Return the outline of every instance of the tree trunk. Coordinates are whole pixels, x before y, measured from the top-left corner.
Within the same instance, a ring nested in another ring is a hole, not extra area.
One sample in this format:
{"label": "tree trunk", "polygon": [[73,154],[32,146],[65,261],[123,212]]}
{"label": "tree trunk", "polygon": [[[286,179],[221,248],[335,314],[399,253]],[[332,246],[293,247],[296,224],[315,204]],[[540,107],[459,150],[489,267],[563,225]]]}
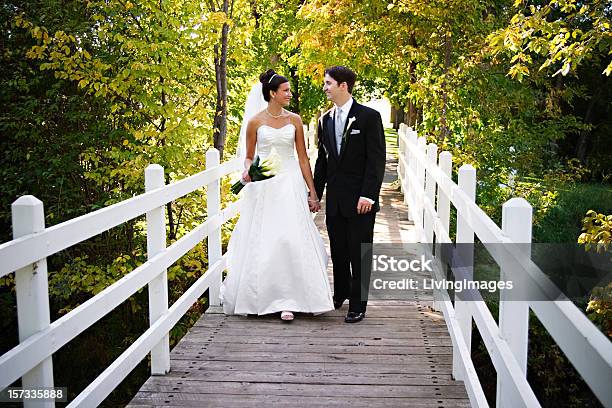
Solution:
{"label": "tree trunk", "polygon": [[413,102],[409,100],[407,103],[407,110],[406,114],[407,118],[407,122],[406,124],[411,127],[414,128],[416,127],[417,119],[417,108],[416,106]]}
{"label": "tree trunk", "polygon": [[291,104],[295,113],[300,115],[300,95],[299,80],[299,76],[295,68],[290,68],[290,75],[292,87],[292,93],[293,95]]}
{"label": "tree trunk", "polygon": [[[227,133],[227,56],[228,48],[229,24],[224,24],[222,28],[221,42],[219,51],[219,44],[215,45],[214,50],[215,56],[214,61],[215,65],[216,87],[217,93],[215,115],[214,120],[213,145],[219,151],[221,160],[223,158],[224,146]],[[229,16],[229,0],[223,0],[223,6],[222,11]]]}
{"label": "tree trunk", "polygon": [[[577,157],[583,165],[586,165],[588,153],[588,137],[591,131],[587,130],[582,130],[579,135],[575,153]],[[594,106],[596,102],[601,91],[601,88],[597,88],[597,89],[591,97],[585,113],[584,119],[584,123],[588,125],[591,121],[591,118]]]}
{"label": "tree trunk", "polygon": [[398,109],[393,105],[391,105],[391,118],[392,124],[394,129],[398,129],[399,125],[397,115],[397,111]]}
{"label": "tree trunk", "polygon": [[441,132],[439,142],[441,142],[447,138],[448,138],[450,132],[449,131],[447,123],[447,108],[448,98],[447,87],[448,85],[447,80],[448,70],[450,66],[451,61],[452,40],[448,32],[445,37],[444,48],[445,55],[444,56],[444,79],[442,85],[442,96],[443,102],[441,120]]}
{"label": "tree trunk", "polygon": [[257,1],[253,0],[249,0],[249,4],[251,9],[251,14],[255,20],[255,29],[259,28],[261,15],[257,10]]}
{"label": "tree trunk", "polygon": [[402,123],[406,123],[406,113],[403,107],[399,107],[393,106],[391,108],[391,119],[393,123],[393,128],[397,130],[399,129],[399,125]]}
{"label": "tree trunk", "polygon": [[[417,123],[417,106],[410,100],[408,100],[407,105],[407,113],[406,111],[407,118],[407,122],[406,124],[414,129]],[[416,76],[417,62],[411,61],[409,65],[409,79],[411,86],[416,83],[417,79]],[[410,45],[415,48],[417,47],[416,38],[414,34],[410,38]]]}
{"label": "tree trunk", "polygon": [[[175,237],[172,232],[174,229],[174,221],[172,209],[172,202],[169,202],[166,204],[168,217],[170,234],[169,239],[173,241]],[[160,128],[160,132],[162,136],[159,142],[161,146],[165,146],[165,134],[167,118],[163,117],[161,120]],[[167,98],[166,94],[164,90],[162,90],[161,97],[161,103],[164,107],[167,103]],[[170,177],[168,174],[166,177],[166,183],[167,185],[171,183]],[[164,77],[160,75],[160,83],[163,85],[165,81]],[[161,65],[161,56],[159,59]]]}
{"label": "tree trunk", "polygon": [[[166,205],[168,220],[169,231],[168,238],[170,241],[174,241],[176,238],[176,231],[177,229],[175,225],[173,212],[172,205],[173,201],[169,201]],[[166,185],[167,185],[171,184],[171,180],[169,175],[166,175],[165,179]]]}

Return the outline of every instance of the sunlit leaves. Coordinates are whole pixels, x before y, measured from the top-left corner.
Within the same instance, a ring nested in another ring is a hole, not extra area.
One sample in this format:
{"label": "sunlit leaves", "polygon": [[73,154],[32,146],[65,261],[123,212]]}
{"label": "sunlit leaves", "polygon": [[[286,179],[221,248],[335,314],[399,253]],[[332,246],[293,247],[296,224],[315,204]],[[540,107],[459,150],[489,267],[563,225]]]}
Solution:
{"label": "sunlit leaves", "polygon": [[609,2],[598,0],[594,0],[584,3],[573,0],[551,0],[542,5],[525,7],[524,1],[515,2],[516,11],[508,26],[492,34],[489,38],[492,55],[506,55],[511,57],[513,65],[507,74],[520,80],[524,76],[529,75],[529,67],[532,63],[525,64],[521,61],[516,61],[515,56],[525,53],[540,57],[538,70],[550,72],[552,76],[561,75],[565,76],[575,71],[586,60],[592,63],[603,57],[605,68],[601,74],[608,75],[612,74],[612,45],[611,16]]}
{"label": "sunlit leaves", "polygon": [[582,228],[583,232],[578,239],[578,243],[584,244],[587,251],[591,249],[594,246],[597,252],[602,252],[607,251],[612,245],[612,215],[605,215],[592,210],[589,210],[582,222]]}

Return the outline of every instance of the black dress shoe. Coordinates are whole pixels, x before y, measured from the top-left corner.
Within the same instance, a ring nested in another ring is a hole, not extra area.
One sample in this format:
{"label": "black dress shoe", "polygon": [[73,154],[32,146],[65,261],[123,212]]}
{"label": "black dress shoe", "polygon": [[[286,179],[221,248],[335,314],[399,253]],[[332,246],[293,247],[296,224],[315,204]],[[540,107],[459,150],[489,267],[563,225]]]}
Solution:
{"label": "black dress shoe", "polygon": [[363,312],[348,312],[345,318],[345,322],[348,323],[355,323],[360,321],[365,317],[365,313]]}
{"label": "black dress shoe", "polygon": [[333,300],[334,307],[336,310],[341,308],[343,304],[346,299],[340,299],[338,300]]}

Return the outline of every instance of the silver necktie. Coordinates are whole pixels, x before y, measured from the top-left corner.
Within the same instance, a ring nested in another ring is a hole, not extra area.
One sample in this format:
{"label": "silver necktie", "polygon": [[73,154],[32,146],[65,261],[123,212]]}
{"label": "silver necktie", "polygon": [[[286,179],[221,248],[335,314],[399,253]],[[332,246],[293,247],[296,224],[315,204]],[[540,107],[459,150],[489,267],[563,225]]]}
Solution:
{"label": "silver necktie", "polygon": [[336,108],[335,123],[336,142],[338,154],[340,153],[342,140],[342,136],[344,128],[344,124],[342,118],[341,110],[338,108]]}

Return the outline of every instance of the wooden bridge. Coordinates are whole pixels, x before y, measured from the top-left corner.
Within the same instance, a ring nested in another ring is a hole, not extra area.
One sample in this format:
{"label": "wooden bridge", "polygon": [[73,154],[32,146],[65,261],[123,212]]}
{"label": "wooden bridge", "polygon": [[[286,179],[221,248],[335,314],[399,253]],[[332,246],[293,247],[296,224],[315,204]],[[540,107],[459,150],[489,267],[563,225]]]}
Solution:
{"label": "wooden bridge", "polygon": [[[443,316],[430,310],[433,299],[432,293],[420,291],[413,302],[386,301],[370,301],[366,319],[354,325],[343,323],[348,304],[339,310],[317,316],[297,315],[293,322],[285,324],[275,315],[260,317],[225,316],[217,310],[205,314],[171,352],[171,372],[164,376],[151,376],[128,406],[201,406],[228,407],[264,406],[445,407],[469,407],[469,401],[463,383],[452,379],[452,345]],[[398,189],[391,184],[397,179],[397,157],[388,157],[387,171],[381,194],[381,211],[377,216],[374,242],[415,242],[414,224],[408,222],[406,206]],[[328,246],[324,215],[323,211],[314,218]],[[328,271],[330,282],[334,280],[330,262]]]}
{"label": "wooden bridge", "polygon": [[[170,185],[164,185],[163,168],[152,164],[145,170],[145,194],[46,229],[42,202],[31,196],[20,197],[13,205],[14,240],[0,245],[0,277],[15,272],[20,344],[0,357],[0,391],[20,380],[24,387],[53,387],[53,354],[144,286],[148,286],[150,327],[67,406],[92,407],[101,404],[139,362],[151,354],[151,376],[131,402],[130,406],[317,406],[488,407],[487,401],[471,358],[472,327],[478,330],[497,372],[496,407],[537,407],[541,406],[527,380],[528,313],[532,310],[604,406],[612,406],[612,343],[569,300],[513,301],[505,291],[500,294],[498,324],[481,298],[471,301],[452,299],[446,290],[408,292],[408,300],[371,300],[365,321],[350,325],[342,321],[347,307],[318,316],[298,315],[291,324],[281,323],[277,317],[229,317],[220,313],[217,300],[226,258],[221,249],[221,226],[239,211],[240,201],[221,209],[219,179],[242,168],[237,159],[220,164],[217,150],[207,152],[207,170]],[[504,204],[501,229],[475,204],[476,172],[470,165],[459,168],[457,184],[451,178],[452,158],[448,152],[437,153],[437,147],[402,124],[399,134],[399,152],[388,156],[387,170],[375,232],[375,241],[399,243],[419,242],[429,257],[440,262],[432,243],[472,243],[478,237],[503,271],[511,271],[518,284],[528,287],[542,299],[550,283],[530,258],[531,208],[524,199],[512,199]],[[58,320],[50,322],[46,257],[141,215],[146,213],[148,261]],[[208,220],[166,248],[164,205],[205,185],[207,193]],[[166,269],[203,239],[207,239],[209,269],[169,308]],[[167,333],[207,289],[213,306],[171,352]],[[450,240],[451,203],[457,212],[455,242]],[[54,401],[24,401],[24,406],[54,406]],[[440,267],[433,274],[416,276],[444,280]],[[323,213],[315,219],[326,239]],[[464,265],[458,272],[470,277],[470,265]],[[491,245],[501,243],[521,243],[526,245]]]}

